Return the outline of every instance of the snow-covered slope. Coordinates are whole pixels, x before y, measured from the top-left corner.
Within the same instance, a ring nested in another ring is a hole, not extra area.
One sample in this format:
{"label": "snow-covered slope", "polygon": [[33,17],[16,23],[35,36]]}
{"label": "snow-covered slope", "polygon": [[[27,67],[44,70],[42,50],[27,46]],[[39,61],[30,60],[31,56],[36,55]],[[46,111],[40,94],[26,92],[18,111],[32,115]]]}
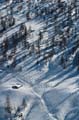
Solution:
{"label": "snow-covered slope", "polygon": [[[47,15],[45,19],[41,16],[38,17],[32,16],[33,17],[29,22],[26,18],[25,14],[28,9],[25,3],[26,1],[24,0],[24,2],[22,2],[23,8],[20,12],[17,11],[17,7],[22,3],[16,4],[14,6],[14,16],[16,20],[16,21],[15,25],[5,31],[4,30],[3,36],[0,37],[0,43],[4,42],[3,41],[6,36],[8,37],[15,33],[15,31],[18,31],[20,27],[19,27],[21,23],[25,23],[26,27],[27,25],[27,30],[29,31],[31,25],[32,32],[27,36],[27,44],[28,42],[30,46],[34,45],[34,52],[31,48],[27,49],[29,48],[24,49],[20,41],[18,45],[17,44],[16,57],[16,67],[14,68],[9,65],[13,62],[8,60],[0,65],[0,120],[9,120],[8,117],[9,116],[11,120],[79,120],[79,102],[78,104],[79,98],[79,67],[78,69],[79,63],[79,52],[78,48],[79,46],[77,46],[78,42],[74,34],[76,28],[76,32],[78,35],[78,27],[77,30],[75,25],[75,28],[73,23],[73,30],[70,31],[70,35],[69,40],[67,37],[67,42],[65,46],[63,45],[59,46],[59,42],[61,42],[61,38],[59,38],[60,36],[55,35],[54,38],[55,38],[54,53],[52,56],[48,53],[53,53],[52,44],[52,43],[51,39],[54,34],[54,24],[53,20],[54,18],[51,19],[51,15]],[[41,50],[40,55],[36,52],[39,52],[38,49],[38,44],[39,32],[42,31],[43,33],[43,37],[40,43],[40,52]],[[7,113],[6,106],[10,106],[7,109],[11,108],[11,112]],[[5,4],[1,3],[1,10],[5,8]],[[48,5],[45,3],[40,3],[40,8],[45,7],[41,4]],[[12,49],[10,49],[7,54],[10,54]],[[60,15],[60,20],[60,22],[62,18]],[[77,19],[76,24],[79,23]],[[51,2],[49,5],[51,6]]]}

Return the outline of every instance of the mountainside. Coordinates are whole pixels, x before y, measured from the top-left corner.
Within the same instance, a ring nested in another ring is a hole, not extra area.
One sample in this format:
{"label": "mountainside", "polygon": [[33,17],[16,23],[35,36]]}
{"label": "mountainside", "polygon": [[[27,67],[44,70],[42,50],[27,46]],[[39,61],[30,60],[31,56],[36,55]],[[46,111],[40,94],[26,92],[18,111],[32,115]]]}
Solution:
{"label": "mountainside", "polygon": [[5,2],[1,1],[0,6],[0,64],[0,120],[79,120],[79,62],[79,35],[78,37],[79,29],[79,19],[78,21],[79,13],[79,1],[77,0],[72,1],[71,3],[65,0],[49,1],[40,0],[36,1],[30,0],[32,1],[24,0],[16,0],[12,1]]}

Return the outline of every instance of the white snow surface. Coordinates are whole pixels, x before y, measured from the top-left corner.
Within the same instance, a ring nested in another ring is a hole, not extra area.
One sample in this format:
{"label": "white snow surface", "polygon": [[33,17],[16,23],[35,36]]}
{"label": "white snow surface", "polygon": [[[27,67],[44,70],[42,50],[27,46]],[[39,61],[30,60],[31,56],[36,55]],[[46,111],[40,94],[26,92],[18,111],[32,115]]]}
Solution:
{"label": "white snow surface", "polygon": [[[54,55],[52,59],[47,62],[47,64],[41,64],[38,66],[31,67],[35,64],[35,61],[34,54],[31,56],[27,56],[27,58],[23,61],[17,65],[15,69],[10,71],[11,70],[4,70],[4,69],[0,67],[0,120],[6,120],[6,118],[4,118],[5,114],[5,111],[2,109],[5,107],[6,97],[8,95],[10,96],[11,104],[14,109],[18,109],[16,108],[22,105],[21,104],[24,97],[26,99],[27,107],[23,110],[22,111],[25,120],[78,120],[76,117],[72,119],[69,119],[67,115],[70,111],[72,113],[71,118],[76,114],[74,111],[79,111],[79,75],[76,68],[75,68],[71,65],[64,69],[59,65],[55,64],[58,59],[58,57],[63,53],[61,52],[58,54]],[[28,40],[29,43],[32,43],[36,41],[38,37],[38,31],[44,27],[45,23],[40,23],[39,20],[32,20],[28,22],[26,20],[24,17],[20,17],[23,19],[20,19],[19,20],[21,13],[17,15],[15,15],[15,16],[18,22],[16,23],[18,24],[24,21],[28,29],[30,25],[35,32],[30,36],[30,37]],[[13,32],[17,31],[18,27],[17,28],[16,25],[12,27],[12,29],[7,32],[0,39],[0,41],[1,43],[6,34],[7,36],[11,35]],[[27,50],[19,50],[17,51],[17,55],[18,57],[20,52],[20,56],[26,54],[24,55],[28,54],[28,51]],[[18,72],[17,70],[20,65],[22,67],[22,71]],[[13,89],[12,86],[17,86],[20,88],[18,89]],[[44,39],[47,35],[48,37],[47,32],[44,37]],[[45,47],[43,43],[42,46],[43,49]],[[16,120],[20,120],[20,118],[16,118]],[[8,64],[12,62],[10,61],[8,61]]]}

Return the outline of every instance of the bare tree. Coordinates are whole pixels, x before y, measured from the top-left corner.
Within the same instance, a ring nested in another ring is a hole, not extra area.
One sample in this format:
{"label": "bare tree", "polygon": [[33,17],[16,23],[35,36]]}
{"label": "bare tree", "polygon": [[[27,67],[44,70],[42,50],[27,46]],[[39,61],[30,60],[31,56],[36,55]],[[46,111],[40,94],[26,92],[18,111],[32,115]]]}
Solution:
{"label": "bare tree", "polygon": [[10,118],[8,119],[12,120],[12,108],[11,104],[10,97],[8,94],[6,97],[6,102],[5,106],[6,116],[4,117]]}

